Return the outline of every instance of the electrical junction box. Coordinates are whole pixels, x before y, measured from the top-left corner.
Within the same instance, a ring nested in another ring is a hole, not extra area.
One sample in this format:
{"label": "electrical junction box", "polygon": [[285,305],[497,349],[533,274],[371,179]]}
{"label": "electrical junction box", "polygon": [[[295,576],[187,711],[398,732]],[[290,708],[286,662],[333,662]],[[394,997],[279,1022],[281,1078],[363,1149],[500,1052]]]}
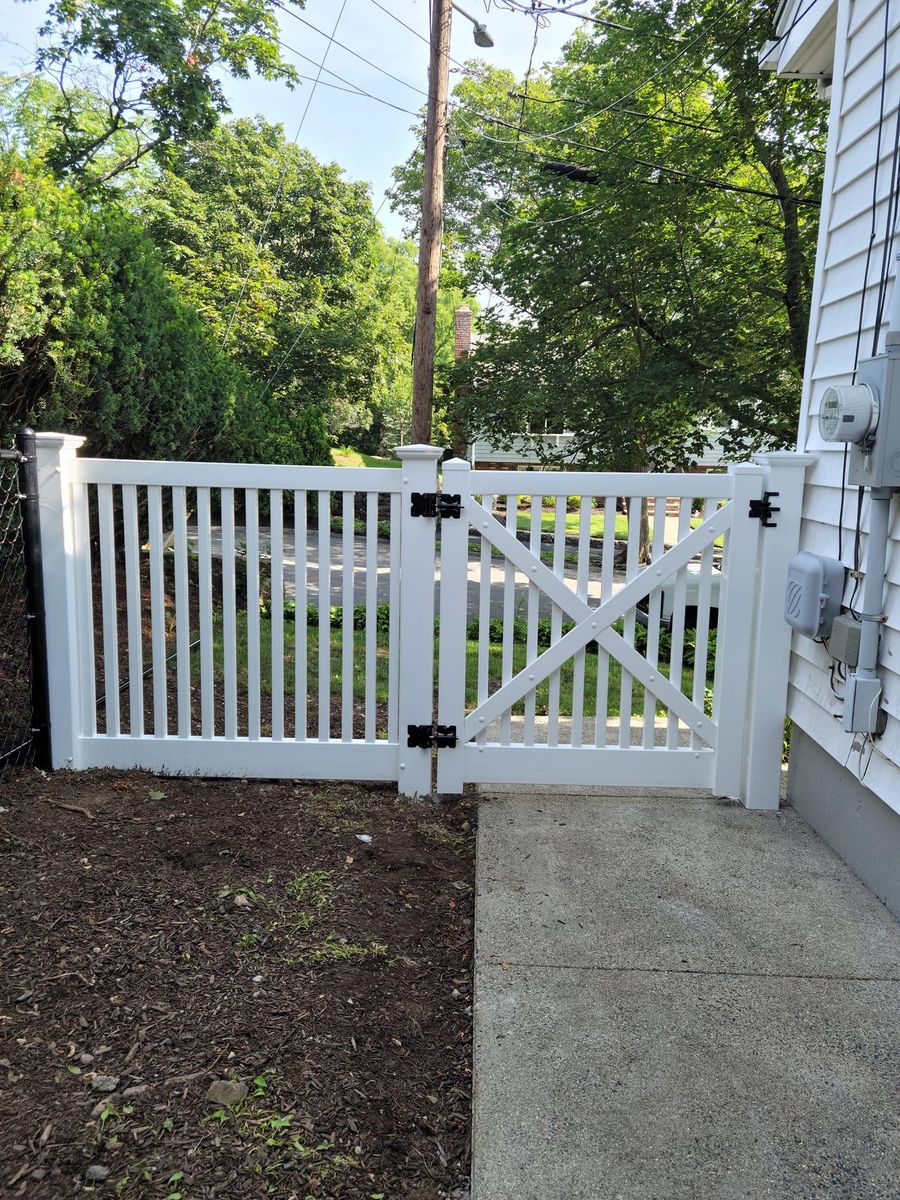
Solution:
{"label": "electrical junction box", "polygon": [[840,612],[845,578],[845,567],[840,561],[802,551],[789,562],[784,612],[787,623],[806,636],[812,638],[828,638],[832,631],[833,622]]}
{"label": "electrical junction box", "polygon": [[858,662],[861,628],[861,622],[849,613],[845,613],[837,616],[834,621],[829,641],[828,651],[831,658],[850,667],[855,667]]}
{"label": "electrical junction box", "polygon": [[878,411],[874,427],[864,439],[851,445],[847,477],[851,485],[894,488],[900,487],[900,358],[899,347],[891,347],[889,340],[888,352],[859,362],[857,372],[858,384],[868,385],[877,399]]}

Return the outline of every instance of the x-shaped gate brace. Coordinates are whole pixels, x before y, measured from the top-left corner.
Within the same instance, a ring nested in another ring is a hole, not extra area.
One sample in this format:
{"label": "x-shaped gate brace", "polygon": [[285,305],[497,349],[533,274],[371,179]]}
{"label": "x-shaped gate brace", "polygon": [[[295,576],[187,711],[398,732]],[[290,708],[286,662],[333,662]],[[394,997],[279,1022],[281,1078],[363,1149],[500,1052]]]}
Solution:
{"label": "x-shaped gate brace", "polygon": [[472,496],[467,501],[469,522],[577,625],[502,686],[465,718],[463,741],[470,740],[593,640],[707,744],[715,749],[718,727],[690,700],[610,626],[689,562],[692,558],[732,527],[733,501],[729,501],[625,585],[618,593],[593,608],[576,594]]}

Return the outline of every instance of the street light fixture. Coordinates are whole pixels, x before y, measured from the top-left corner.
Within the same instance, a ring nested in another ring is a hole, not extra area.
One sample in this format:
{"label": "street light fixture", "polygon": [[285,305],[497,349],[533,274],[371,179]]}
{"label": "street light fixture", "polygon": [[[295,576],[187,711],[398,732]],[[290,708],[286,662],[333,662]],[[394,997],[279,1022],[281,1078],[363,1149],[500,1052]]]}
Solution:
{"label": "street light fixture", "polygon": [[494,42],[484,23],[480,23],[460,6],[454,2],[452,6],[455,10],[468,19],[473,25],[473,37],[476,45],[481,48],[493,48]]}

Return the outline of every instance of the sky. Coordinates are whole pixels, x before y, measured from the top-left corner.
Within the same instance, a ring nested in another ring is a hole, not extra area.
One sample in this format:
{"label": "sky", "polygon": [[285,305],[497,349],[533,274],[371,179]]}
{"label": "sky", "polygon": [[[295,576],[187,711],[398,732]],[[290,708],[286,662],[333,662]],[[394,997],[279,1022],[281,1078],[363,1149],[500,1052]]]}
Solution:
{"label": "sky", "polygon": [[[370,0],[311,0],[295,12],[309,25],[280,12],[281,40],[294,50],[281,49],[302,75],[314,77],[340,13],[335,39],[325,60],[325,66],[380,99],[415,112],[423,101],[427,80],[429,0],[377,0],[422,36],[417,37]],[[349,177],[370,182],[376,208],[391,180],[391,169],[406,160],[415,143],[413,116],[372,100],[322,85],[328,83],[344,85],[324,72],[303,117],[313,84],[310,79],[294,90],[258,79],[222,81],[234,115],[246,117],[260,114],[270,121],[283,123],[287,137],[294,138],[303,120],[297,140],[322,161],[339,163]],[[462,61],[478,56],[521,77],[527,68],[535,27],[529,15],[503,7],[500,0],[466,0],[461,6],[474,18],[485,23],[494,40],[495,48],[479,50],[474,46],[471,22],[455,11],[452,30],[452,58]],[[46,14],[47,0],[0,0],[0,73],[24,72],[33,64],[38,30]],[[556,59],[563,44],[581,23],[571,16],[556,13],[539,32],[533,68]],[[387,231],[396,236],[402,232],[402,220],[385,204],[378,215]],[[353,56],[351,49],[412,86],[391,79]],[[451,65],[450,89],[460,76]],[[315,61],[302,60],[295,51]]]}

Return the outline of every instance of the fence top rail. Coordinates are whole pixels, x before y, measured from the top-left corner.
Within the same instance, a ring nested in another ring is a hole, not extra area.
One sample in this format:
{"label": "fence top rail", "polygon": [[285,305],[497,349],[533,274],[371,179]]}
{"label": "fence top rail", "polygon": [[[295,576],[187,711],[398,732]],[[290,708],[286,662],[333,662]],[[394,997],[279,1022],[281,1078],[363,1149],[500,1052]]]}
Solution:
{"label": "fence top rail", "polygon": [[733,495],[733,475],[724,473],[652,473],[630,472],[605,473],[581,471],[531,471],[473,470],[468,473],[469,488],[474,494],[507,495],[669,497],[728,499]]}
{"label": "fence top rail", "polygon": [[319,490],[394,493],[402,490],[401,470],[388,467],[373,468],[359,467],[272,465],[77,458],[68,465],[67,476],[71,483],[230,488],[242,489],[315,491]]}

